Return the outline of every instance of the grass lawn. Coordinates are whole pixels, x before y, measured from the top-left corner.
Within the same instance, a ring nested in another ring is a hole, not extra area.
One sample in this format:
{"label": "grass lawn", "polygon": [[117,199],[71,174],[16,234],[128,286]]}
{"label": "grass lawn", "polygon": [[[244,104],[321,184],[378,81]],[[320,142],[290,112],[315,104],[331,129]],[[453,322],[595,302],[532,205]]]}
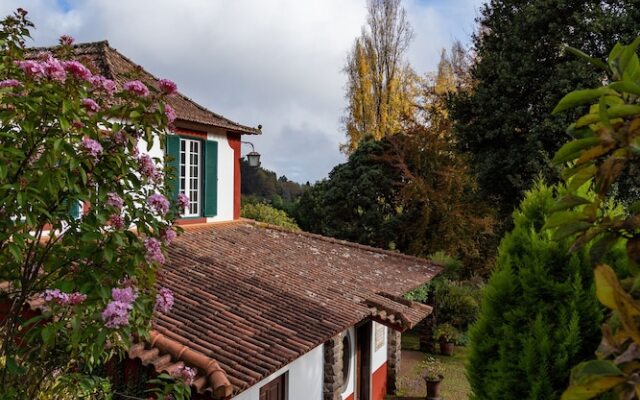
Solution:
{"label": "grass lawn", "polygon": [[[441,389],[441,394],[444,400],[467,400],[470,393],[470,388],[465,375],[464,364],[466,357],[466,348],[462,347],[456,347],[454,356],[450,357],[435,355],[430,355],[436,358],[442,363],[445,370]],[[404,396],[426,396],[426,389],[424,381],[421,376],[422,371],[419,365],[421,361],[425,360],[428,354],[413,350],[403,350],[402,355],[401,371],[398,383],[398,388],[397,395]]]}

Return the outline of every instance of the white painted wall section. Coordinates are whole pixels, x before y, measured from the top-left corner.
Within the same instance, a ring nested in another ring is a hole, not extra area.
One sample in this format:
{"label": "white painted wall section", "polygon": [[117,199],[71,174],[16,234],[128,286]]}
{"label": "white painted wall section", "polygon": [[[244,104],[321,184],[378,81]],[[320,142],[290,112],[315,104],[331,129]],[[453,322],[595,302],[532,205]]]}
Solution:
{"label": "white painted wall section", "polygon": [[288,372],[288,398],[291,400],[322,400],[323,390],[323,349],[324,345],[320,345],[309,352],[258,383],[244,391],[232,399],[237,400],[259,400],[260,388],[281,375]]}
{"label": "white painted wall section", "polygon": [[[371,372],[372,374],[385,363],[387,362],[387,341],[388,329],[390,329],[385,326],[373,321],[372,326],[372,339],[371,343],[372,347],[371,349],[372,353],[371,362]],[[376,342],[379,342],[377,347]],[[378,346],[382,343],[381,347]]]}
{"label": "white painted wall section", "polygon": [[207,218],[207,222],[229,221],[233,220],[234,212],[234,152],[229,143],[226,134],[208,133],[208,140],[214,141],[218,142],[218,168],[217,215],[211,218]]}

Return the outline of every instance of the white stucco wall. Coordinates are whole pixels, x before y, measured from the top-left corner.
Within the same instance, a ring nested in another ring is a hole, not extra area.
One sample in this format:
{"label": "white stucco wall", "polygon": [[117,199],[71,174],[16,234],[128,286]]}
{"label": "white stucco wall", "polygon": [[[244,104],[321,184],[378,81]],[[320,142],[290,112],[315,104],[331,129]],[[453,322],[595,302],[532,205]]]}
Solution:
{"label": "white stucco wall", "polygon": [[222,134],[208,133],[208,140],[218,141],[218,186],[217,215],[212,218],[207,218],[207,222],[228,221],[233,220],[234,208],[234,152],[229,143],[226,134]]}
{"label": "white stucco wall", "polygon": [[288,383],[287,387],[289,400],[321,400],[323,392],[323,345],[320,345],[288,365],[233,398],[235,400],[259,400],[260,388],[270,382],[284,373],[288,373]]}
{"label": "white stucco wall", "polygon": [[[372,327],[372,333],[371,350],[372,354],[371,361],[371,372],[372,374],[379,368],[387,361],[387,342],[388,328],[383,325],[373,322]],[[382,347],[376,350],[376,328],[380,328],[382,332],[382,337],[381,339],[383,343]]]}

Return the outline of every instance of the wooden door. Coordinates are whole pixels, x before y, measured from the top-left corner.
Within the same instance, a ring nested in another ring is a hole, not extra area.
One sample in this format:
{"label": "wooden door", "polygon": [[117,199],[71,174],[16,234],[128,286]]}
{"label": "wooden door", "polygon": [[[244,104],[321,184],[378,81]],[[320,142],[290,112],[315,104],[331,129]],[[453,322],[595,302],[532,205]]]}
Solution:
{"label": "wooden door", "polygon": [[357,327],[356,328],[356,383],[355,400],[370,400],[371,386],[371,350],[372,322],[369,321]]}
{"label": "wooden door", "polygon": [[281,375],[277,378],[260,388],[260,400],[287,400],[286,373]]}

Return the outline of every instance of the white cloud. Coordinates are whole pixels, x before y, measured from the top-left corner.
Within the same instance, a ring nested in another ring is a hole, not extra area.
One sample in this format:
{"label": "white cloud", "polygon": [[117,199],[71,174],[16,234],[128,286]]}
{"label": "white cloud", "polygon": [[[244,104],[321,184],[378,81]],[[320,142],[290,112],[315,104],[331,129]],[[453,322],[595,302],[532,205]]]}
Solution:
{"label": "white cloud", "polygon": [[[0,13],[4,16],[19,6],[27,9],[37,26],[34,37],[36,45],[53,45],[60,34],[71,34],[80,42],[108,39],[111,45],[158,76],[174,79],[182,92],[215,111],[247,125],[263,124],[263,136],[255,139],[256,149],[263,154],[263,165],[296,180],[313,181],[326,175],[333,166],[345,159],[338,151],[338,144],[344,140],[339,121],[345,106],[344,93],[345,76],[341,72],[348,51],[366,19],[365,0],[331,0],[313,1],[287,0],[239,0],[227,1],[191,0],[178,2],[166,0],[67,0],[68,12],[51,0],[4,0],[0,6]],[[435,1],[412,0],[406,4],[416,35],[409,57],[417,72],[426,72],[437,64],[440,48],[448,46],[452,39],[470,34],[473,29],[473,16],[481,0]]]}

